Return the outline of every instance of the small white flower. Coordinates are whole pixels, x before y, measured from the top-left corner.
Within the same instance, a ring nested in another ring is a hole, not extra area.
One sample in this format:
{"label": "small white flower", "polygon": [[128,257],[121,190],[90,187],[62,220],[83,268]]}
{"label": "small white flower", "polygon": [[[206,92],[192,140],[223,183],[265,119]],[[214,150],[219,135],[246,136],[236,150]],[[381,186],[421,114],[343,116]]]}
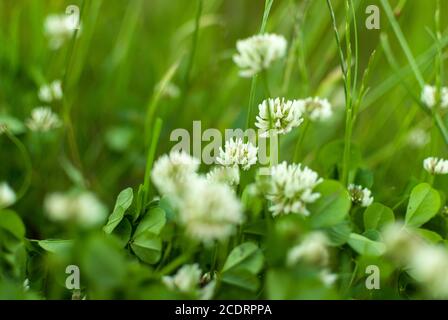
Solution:
{"label": "small white flower", "polygon": [[257,156],[258,148],[251,143],[244,143],[241,138],[232,138],[225,142],[225,148],[220,147],[220,153],[216,160],[220,164],[224,166],[240,166],[244,170],[249,170],[249,168],[257,162]]}
{"label": "small white flower", "polygon": [[173,290],[177,290],[181,292],[188,293],[193,292],[198,289],[202,271],[197,264],[191,264],[189,265],[185,265],[180,268],[174,276],[164,276],[162,279],[163,283],[169,288]]}
{"label": "small white flower", "polygon": [[235,186],[239,184],[240,178],[239,170],[237,166],[233,166],[229,167],[214,167],[206,176],[209,181],[217,183],[224,183],[231,186]]}
{"label": "small white flower", "polygon": [[58,128],[62,125],[61,121],[58,115],[52,112],[51,108],[47,107],[38,107],[32,110],[31,116],[26,123],[29,129],[33,131],[40,132],[46,132]]}
{"label": "small white flower", "polygon": [[358,204],[363,207],[367,207],[371,205],[373,203],[374,199],[372,195],[371,196],[371,191],[367,188],[363,188],[362,186],[358,185],[350,184],[348,188],[349,194],[350,192],[351,199],[354,204]]}
{"label": "small white flower", "polygon": [[313,191],[314,188],[324,180],[319,178],[318,174],[307,167],[300,164],[288,164],[285,162],[271,168],[271,174],[269,178],[266,197],[272,204],[269,209],[274,216],[293,213],[300,214],[307,216],[311,213],[306,209],[306,204],[315,202],[320,197],[319,193]]}
{"label": "small white flower", "polygon": [[426,171],[433,175],[443,175],[448,173],[448,160],[443,159],[434,157],[427,157],[423,162],[423,166]]}
{"label": "small white flower", "polygon": [[237,225],[241,223],[243,219],[242,212],[242,207],[238,199],[232,190],[227,185],[210,182],[203,178],[198,177],[190,182],[191,184],[179,205],[180,221],[184,226],[187,234],[191,237],[206,243],[210,243],[216,240],[222,240],[227,238],[234,233]]}
{"label": "small white flower", "polygon": [[312,121],[324,121],[330,118],[333,114],[331,105],[327,99],[322,99],[318,97],[309,97],[303,101],[303,112],[307,114]]}
{"label": "small white flower", "polygon": [[152,181],[162,195],[173,197],[174,201],[188,187],[188,183],[197,175],[197,171],[199,167],[199,161],[185,152],[173,151],[168,155],[164,155],[155,162],[152,172]]}
{"label": "small white flower", "polygon": [[98,199],[93,193],[86,191],[79,191],[81,192],[57,193],[52,193],[45,198],[44,207],[50,219],[57,222],[61,222],[74,221],[85,227],[95,226],[101,224],[105,219],[107,215],[107,209]]}
{"label": "small white flower", "polygon": [[338,275],[330,272],[328,269],[325,269],[321,271],[319,275],[322,282],[326,287],[330,287],[334,284],[338,277]]}
{"label": "small white flower", "polygon": [[14,191],[9,185],[9,184],[5,182],[1,182],[3,183],[0,183],[0,209],[2,209],[10,206],[15,203],[16,199],[16,195]]}
{"label": "small white flower", "polygon": [[413,147],[416,148],[421,148],[428,144],[430,140],[430,136],[428,132],[423,129],[419,128],[415,128],[409,132],[407,139],[408,144]]}
{"label": "small white flower", "polygon": [[49,103],[55,100],[59,100],[62,99],[63,95],[62,88],[62,84],[60,80],[56,80],[52,82],[53,83],[43,85],[39,88],[38,95],[40,100],[44,102]]}
{"label": "small white flower", "polygon": [[307,235],[303,241],[298,245],[289,250],[287,257],[287,265],[292,266],[296,264],[300,261],[313,265],[323,267],[327,266],[329,262],[328,240],[325,234],[321,232],[317,231],[318,232],[313,232]]}
{"label": "small white flower", "polygon": [[246,39],[237,41],[237,47],[238,53],[233,56],[234,61],[240,69],[239,73],[241,77],[250,77],[261,71],[269,68],[274,61],[285,56],[287,47],[287,40],[282,36],[274,34],[263,34],[261,35],[256,35]]}
{"label": "small white flower", "polygon": [[[436,97],[437,89],[435,86],[425,85],[422,91],[421,96],[421,100],[427,107],[431,109],[436,105],[437,101]],[[442,87],[440,92],[441,96],[440,102],[441,102],[440,106],[443,108],[448,108],[448,87]]]}
{"label": "small white flower", "polygon": [[[53,14],[46,17],[44,24],[44,30],[45,34],[49,40],[50,49],[55,50],[59,49],[63,45],[65,41],[69,40],[72,36],[75,30],[80,27],[73,24],[73,17],[69,15],[63,14],[59,15]],[[78,35],[79,35],[81,30],[78,30]]]}
{"label": "small white flower", "polygon": [[271,129],[274,134],[285,134],[289,132],[294,128],[299,126],[303,121],[302,114],[302,110],[304,110],[304,104],[303,100],[287,100],[283,98],[277,98],[275,99],[265,99],[259,106],[259,113],[256,119],[255,126],[260,129],[261,133],[260,134],[261,137],[268,137]]}

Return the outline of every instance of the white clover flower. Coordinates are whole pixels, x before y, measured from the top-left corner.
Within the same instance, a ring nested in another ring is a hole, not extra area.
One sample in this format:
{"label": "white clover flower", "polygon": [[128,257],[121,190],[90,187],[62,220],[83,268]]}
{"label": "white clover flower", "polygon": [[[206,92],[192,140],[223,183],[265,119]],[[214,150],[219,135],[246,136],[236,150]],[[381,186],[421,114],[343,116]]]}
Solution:
{"label": "white clover flower", "polygon": [[37,107],[32,110],[31,117],[27,120],[26,124],[30,130],[38,132],[47,132],[53,129],[59,128],[62,124],[62,123],[58,115],[52,112],[51,108],[47,107]]}
{"label": "white clover flower", "polygon": [[338,275],[330,272],[328,269],[325,269],[321,271],[319,275],[320,279],[322,282],[326,287],[330,287],[334,284],[338,277]]}
{"label": "white clover flower", "polygon": [[238,53],[233,56],[233,60],[240,69],[239,73],[241,77],[250,77],[258,73],[263,70],[268,69],[274,61],[279,59],[285,56],[287,47],[287,40],[282,36],[274,34],[263,34],[261,35],[256,35],[246,39],[237,41],[236,45]]}
{"label": "white clover flower", "polygon": [[73,221],[85,227],[95,226],[103,223],[107,215],[107,209],[98,199],[93,193],[86,191],[62,193],[59,192],[48,195],[44,201],[44,207],[47,214],[50,219],[56,222],[64,222]]}
{"label": "white clover flower", "polygon": [[258,148],[254,146],[251,142],[244,143],[241,138],[232,138],[225,142],[225,148],[220,147],[220,153],[216,160],[220,164],[224,166],[240,166],[244,170],[249,170],[249,168],[257,162],[257,156]]}
{"label": "white clover flower", "polygon": [[59,49],[66,41],[70,39],[77,28],[78,28],[78,36],[80,33],[80,26],[74,25],[72,16],[64,14],[56,15],[58,14],[53,14],[46,17],[44,24],[44,32],[49,40],[49,45],[50,49],[55,50]]}
{"label": "white clover flower", "polygon": [[59,100],[63,98],[62,84],[60,80],[56,80],[52,82],[53,83],[43,85],[39,88],[38,95],[40,100],[44,102],[49,103],[55,100]]}
{"label": "white clover flower", "polygon": [[[436,105],[437,101],[436,95],[437,93],[437,89],[435,86],[425,85],[422,91],[421,96],[421,100],[427,107],[431,109]],[[448,87],[442,87],[441,90],[440,95],[441,93],[440,106],[443,108],[448,108]]]}
{"label": "white clover flower", "polygon": [[231,186],[235,186],[239,184],[240,179],[240,175],[238,167],[234,166],[230,166],[232,167],[215,167],[208,173],[207,174],[206,178],[210,181],[216,183],[224,183]]}
{"label": "white clover flower", "polygon": [[301,261],[313,265],[323,267],[327,266],[329,262],[328,240],[326,236],[323,232],[316,231],[308,234],[302,242],[289,250],[287,257],[287,263],[290,267],[294,265]]}
{"label": "white clover flower", "polygon": [[433,175],[443,175],[448,173],[448,160],[443,159],[434,157],[429,157],[425,159],[424,158],[423,165],[424,169],[428,172]]}
{"label": "white clover flower", "polygon": [[371,205],[373,203],[374,199],[372,195],[371,196],[371,191],[367,188],[363,188],[362,186],[358,185],[350,184],[348,188],[349,194],[350,192],[351,199],[354,204],[358,204],[362,207],[367,207]]}
{"label": "white clover flower", "polygon": [[234,233],[237,225],[241,223],[243,219],[242,212],[242,207],[238,199],[229,186],[222,184],[209,182],[204,178],[198,177],[190,182],[191,184],[179,205],[180,221],[184,226],[187,234],[191,237],[207,244],[217,240],[224,240]]}
{"label": "white clover flower", "polygon": [[411,146],[415,148],[421,148],[428,144],[430,140],[430,136],[428,132],[423,129],[419,128],[415,128],[409,132],[407,139],[407,143]]}
{"label": "white clover flower", "polygon": [[306,113],[312,121],[324,121],[330,118],[333,114],[331,105],[327,99],[322,99],[318,97],[310,97],[305,99],[301,105],[303,109],[303,113]]}
{"label": "white clover flower", "polygon": [[259,106],[259,113],[256,119],[255,126],[260,129],[261,133],[260,134],[261,137],[268,137],[271,129],[274,134],[285,134],[289,132],[294,128],[299,126],[303,121],[302,115],[303,105],[303,101],[297,100],[286,100],[283,98],[278,98],[274,99],[265,99]]}
{"label": "white clover flower", "polygon": [[402,222],[395,222],[397,223],[390,224],[385,227],[382,232],[382,237],[383,241],[386,246],[388,255],[392,256],[393,258],[401,264],[405,264],[409,262],[409,257],[413,256],[418,248],[421,244],[421,239],[417,235],[407,228],[405,226]]}
{"label": "white clover flower", "polygon": [[10,206],[15,203],[16,199],[16,194],[13,189],[9,186],[9,184],[5,182],[1,182],[0,185],[0,209],[2,209]]}
{"label": "white clover flower", "polygon": [[202,272],[198,265],[199,264],[191,264],[189,265],[185,265],[180,268],[174,276],[166,276],[162,277],[163,283],[169,288],[173,290],[177,290],[186,293],[193,292],[198,289],[201,276]]}
{"label": "white clover flower", "polygon": [[266,198],[273,203],[269,209],[274,216],[293,213],[307,216],[311,213],[306,209],[306,204],[315,202],[320,197],[319,193],[313,191],[314,188],[324,180],[319,178],[318,174],[307,167],[300,164],[288,164],[284,162],[271,168],[271,174],[267,182]]}
{"label": "white clover flower", "polygon": [[177,151],[173,151],[168,155],[163,155],[156,161],[152,170],[152,181],[162,195],[170,196],[175,201],[188,186],[189,182],[196,177],[199,166],[199,161],[185,152]]}

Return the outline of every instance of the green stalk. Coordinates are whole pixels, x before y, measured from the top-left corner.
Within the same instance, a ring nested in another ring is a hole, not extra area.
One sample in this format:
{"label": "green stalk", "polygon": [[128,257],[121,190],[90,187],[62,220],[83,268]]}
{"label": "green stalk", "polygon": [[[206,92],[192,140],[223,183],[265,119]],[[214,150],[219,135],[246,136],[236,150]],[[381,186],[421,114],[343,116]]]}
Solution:
{"label": "green stalk", "polygon": [[310,121],[308,117],[305,117],[303,124],[298,128],[302,128],[301,132],[296,144],[294,153],[293,160],[294,163],[298,163],[300,154],[300,150],[302,146],[304,138],[309,127]]}
{"label": "green stalk", "polygon": [[155,157],[155,155],[163,122],[161,118],[157,118],[153,128],[152,139],[150,147],[148,151],[144,181],[143,190],[144,190],[143,203],[143,209],[148,201],[149,192],[150,178],[152,167]]}
{"label": "green stalk", "polygon": [[[251,127],[252,111],[254,103],[255,103],[255,98],[257,86],[257,81],[258,75],[254,75],[252,78],[251,88],[250,92],[248,109],[246,121],[246,129],[252,128]],[[267,22],[269,15],[273,2],[273,0],[266,0],[265,2],[265,6],[263,15],[262,22],[259,33],[261,34],[265,32]]]}

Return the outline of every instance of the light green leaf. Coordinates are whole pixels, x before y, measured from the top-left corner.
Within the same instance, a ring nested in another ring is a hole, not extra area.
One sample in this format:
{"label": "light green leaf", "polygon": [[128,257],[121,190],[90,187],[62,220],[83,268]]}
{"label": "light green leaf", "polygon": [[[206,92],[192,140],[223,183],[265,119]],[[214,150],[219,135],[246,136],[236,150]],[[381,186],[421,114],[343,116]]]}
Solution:
{"label": "light green leaf", "polygon": [[223,273],[232,270],[245,270],[251,272],[252,274],[256,274],[260,271],[263,266],[264,259],[263,255],[261,251],[255,243],[251,242],[247,242],[238,246],[232,250],[227,259],[222,270]]}
{"label": "light green leaf", "polygon": [[351,248],[361,255],[372,256],[380,256],[385,253],[386,249],[385,245],[380,242],[374,241],[363,236],[355,233],[351,233],[348,242]]}
{"label": "light green leaf", "polygon": [[410,197],[405,218],[405,222],[407,226],[418,227],[422,225],[428,221],[436,215],[439,209],[441,204],[440,197],[439,193],[428,184],[426,183],[421,183],[413,188]]}
{"label": "light green leaf", "polygon": [[149,264],[153,264],[159,261],[161,256],[162,242],[159,236],[150,232],[143,232],[133,239],[131,246],[134,253],[143,261]]}
{"label": "light green leaf", "polygon": [[166,223],[166,218],[165,211],[159,207],[155,207],[150,209],[140,222],[134,234],[134,238],[143,233],[150,232],[156,235],[160,234],[161,230],[162,230]]}
{"label": "light green leaf", "polygon": [[444,240],[443,239],[438,233],[437,233],[433,231],[421,228],[417,228],[419,229],[415,229],[415,232],[423,238],[432,243],[438,243]]}
{"label": "light green leaf", "polygon": [[51,239],[48,239],[44,240],[40,240],[38,241],[38,245],[45,250],[52,253],[59,254],[64,254],[68,251],[72,249],[73,245],[73,241],[71,240]]}
{"label": "light green leaf", "polygon": [[8,210],[3,210],[1,211],[0,212],[0,228],[2,228],[8,231],[17,238],[20,239],[24,238],[25,234],[25,227],[21,219],[14,211]]}
{"label": "light green leaf", "polygon": [[321,195],[317,201],[308,206],[309,211],[311,212],[310,221],[311,225],[315,228],[330,227],[342,222],[349,212],[351,204],[351,200],[347,191],[339,182],[332,180],[326,180],[315,188],[315,192],[319,192]]}
{"label": "light green leaf", "polygon": [[394,213],[390,208],[379,203],[374,203],[368,207],[364,212],[364,222],[365,230],[373,229],[374,230],[379,230],[386,225],[394,222],[395,220]]}
{"label": "light green leaf", "polygon": [[121,221],[122,220],[127,209],[131,206],[133,199],[133,192],[132,188],[128,188],[122,191],[121,191],[117,198],[116,203],[114,209],[112,213],[109,217],[107,224],[103,228],[104,232],[110,234]]}

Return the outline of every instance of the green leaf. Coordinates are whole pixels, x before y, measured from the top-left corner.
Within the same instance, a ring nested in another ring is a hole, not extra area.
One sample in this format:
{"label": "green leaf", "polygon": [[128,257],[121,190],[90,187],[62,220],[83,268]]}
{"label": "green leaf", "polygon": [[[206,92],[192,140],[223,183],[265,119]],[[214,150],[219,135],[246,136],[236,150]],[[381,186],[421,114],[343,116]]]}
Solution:
{"label": "green leaf", "polygon": [[379,203],[374,203],[367,208],[364,213],[364,224],[365,230],[373,229],[374,230],[379,230],[386,225],[394,222],[395,220],[394,214],[392,210],[388,207]]}
{"label": "green leaf", "polygon": [[51,239],[47,239],[45,240],[41,240],[37,241],[39,246],[45,250],[52,253],[59,254],[64,254],[72,249],[73,245],[73,241],[71,240]]}
{"label": "green leaf", "polygon": [[11,133],[16,135],[22,133],[26,131],[26,128],[24,124],[18,119],[14,117],[5,114],[1,114],[3,115],[0,115],[0,125],[5,125]]}
{"label": "green leaf", "polygon": [[444,240],[443,239],[438,233],[437,233],[433,231],[421,228],[417,228],[419,229],[415,229],[415,232],[423,238],[432,243],[438,243]]}
{"label": "green leaf", "polygon": [[153,264],[158,262],[161,256],[162,242],[159,236],[150,232],[143,232],[133,239],[131,246],[134,253],[143,261],[149,264]]}
{"label": "green leaf", "polygon": [[[344,140],[336,140],[329,143],[322,147],[318,154],[317,160],[324,169],[325,172],[329,174],[336,168],[340,167],[343,162],[344,147],[345,143]],[[360,165],[362,158],[360,150],[358,146],[352,144],[350,149],[351,151],[349,169],[356,169]]]}
{"label": "green leaf", "polygon": [[440,197],[439,193],[428,184],[426,183],[421,183],[413,188],[410,197],[405,218],[405,222],[407,226],[418,227],[422,225],[428,221],[436,215],[439,209],[441,204]]}
{"label": "green leaf", "polygon": [[256,276],[250,272],[245,270],[241,270],[233,272],[227,272],[222,275],[221,281],[231,285],[245,289],[254,292],[259,288],[260,282]]}
{"label": "green leaf", "polygon": [[351,248],[361,255],[372,256],[380,256],[385,253],[386,249],[385,245],[382,242],[374,241],[364,236],[355,233],[351,233],[349,237],[348,242]]}
{"label": "green leaf", "polygon": [[116,203],[114,209],[112,213],[109,217],[107,224],[103,228],[104,232],[110,234],[121,221],[122,220],[127,209],[131,206],[133,199],[133,192],[132,188],[126,188],[125,190],[121,191],[117,198]]}
{"label": "green leaf", "polygon": [[325,180],[315,188],[315,192],[319,192],[321,195],[317,201],[308,206],[311,213],[310,220],[311,225],[315,228],[330,227],[336,225],[345,219],[349,212],[351,204],[350,197],[347,190],[339,182],[332,180]]}
{"label": "green leaf", "polygon": [[162,208],[158,207],[154,207],[149,210],[140,222],[134,234],[134,238],[143,233],[149,232],[158,235],[166,224],[166,217],[165,212]]}
{"label": "green leaf", "polygon": [[347,242],[352,231],[349,221],[344,221],[334,226],[327,229],[326,230],[327,235],[331,245],[336,246],[340,246],[346,243]]}
{"label": "green leaf", "polygon": [[226,272],[230,270],[245,270],[251,272],[252,274],[256,274],[260,271],[263,266],[264,259],[263,255],[261,251],[255,243],[251,242],[246,242],[234,248],[228,256],[223,268],[222,273]]}
{"label": "green leaf", "polygon": [[25,227],[21,219],[14,211],[8,210],[4,210],[0,211],[0,228],[2,228],[8,231],[18,239],[23,239],[25,235]]}
{"label": "green leaf", "polygon": [[115,235],[116,235],[120,242],[122,247],[125,247],[129,241],[131,237],[132,231],[132,226],[128,219],[126,218],[125,217],[115,229],[113,233]]}

